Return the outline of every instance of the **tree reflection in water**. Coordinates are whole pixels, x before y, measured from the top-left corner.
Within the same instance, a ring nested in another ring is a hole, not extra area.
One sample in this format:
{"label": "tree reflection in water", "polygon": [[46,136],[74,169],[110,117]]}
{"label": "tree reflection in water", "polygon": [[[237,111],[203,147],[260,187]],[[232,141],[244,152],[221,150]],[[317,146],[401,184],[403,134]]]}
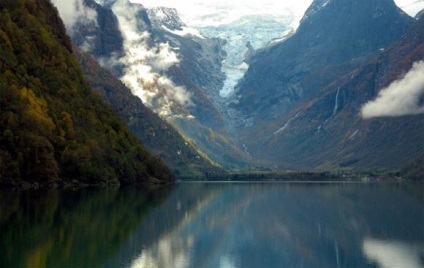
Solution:
{"label": "tree reflection in water", "polygon": [[0,221],[1,231],[0,246],[1,250],[0,267],[93,267],[102,266],[110,257],[114,256],[123,243],[127,242],[130,234],[140,223],[145,215],[154,207],[161,203],[169,193],[169,188],[150,189],[131,187],[122,189],[117,188],[101,189],[61,190],[30,190],[18,191],[2,190],[0,197]]}

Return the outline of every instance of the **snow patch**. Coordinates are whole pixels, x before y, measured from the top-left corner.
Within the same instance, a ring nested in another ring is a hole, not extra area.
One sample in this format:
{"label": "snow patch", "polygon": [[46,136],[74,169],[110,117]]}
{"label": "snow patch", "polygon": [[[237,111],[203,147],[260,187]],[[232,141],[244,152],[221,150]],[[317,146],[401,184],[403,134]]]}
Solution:
{"label": "snow patch", "polygon": [[315,14],[327,6],[331,1],[332,0],[315,0],[306,11],[301,21],[301,24],[304,20],[305,22],[307,19]]}
{"label": "snow patch", "polygon": [[359,132],[359,130],[355,130],[351,136],[350,135],[349,140],[352,140]]}
{"label": "snow patch", "polygon": [[166,27],[167,26],[162,26],[163,29],[173,34],[180,36],[187,36],[189,35],[201,38],[201,39],[205,39],[205,37],[201,35],[200,31],[196,29],[188,27],[182,27],[182,30],[172,30]]}

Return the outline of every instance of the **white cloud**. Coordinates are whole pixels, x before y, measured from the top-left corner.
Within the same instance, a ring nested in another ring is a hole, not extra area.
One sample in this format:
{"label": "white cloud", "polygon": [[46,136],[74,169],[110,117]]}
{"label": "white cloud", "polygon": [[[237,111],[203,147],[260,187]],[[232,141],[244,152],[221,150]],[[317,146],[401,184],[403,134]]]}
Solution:
{"label": "white cloud", "polygon": [[175,86],[173,82],[169,79],[163,76],[159,78],[157,83],[159,87],[164,89],[171,99],[175,101],[180,105],[185,106],[189,106],[193,105],[192,101],[191,100],[191,94],[184,89],[186,88],[179,86]]}
{"label": "white cloud", "polygon": [[[78,26],[82,26],[90,30],[94,34],[98,27],[97,20],[97,12],[84,4],[84,0],[52,0],[52,2],[58,9],[60,15],[65,25],[67,32],[71,37],[74,35],[75,28],[78,24]],[[92,35],[86,34],[83,41],[77,45],[84,51],[88,52],[92,51],[95,47],[96,36]]]}
{"label": "white cloud", "polygon": [[424,61],[421,61],[414,63],[411,69],[402,79],[395,81],[386,88],[380,91],[376,99],[365,104],[361,110],[361,116],[366,119],[376,117],[393,116],[412,115],[424,113],[424,106],[422,102],[424,97]]}
{"label": "white cloud", "polygon": [[[179,64],[179,60],[178,56],[171,48],[168,43],[160,43],[153,46],[149,45],[150,35],[148,31],[143,31],[140,27],[141,22],[138,18],[138,13],[144,8],[140,5],[131,4],[126,0],[119,0],[111,7],[118,19],[120,28],[124,38],[124,46],[125,56],[118,60],[124,66],[124,74],[121,79],[132,91],[134,95],[138,96],[143,102],[147,106],[161,116],[167,118],[173,117],[181,113],[187,114],[186,108],[192,105],[191,94],[183,87],[175,85],[164,73],[171,67]],[[108,61],[102,61],[106,65]],[[117,60],[109,61],[110,62],[117,62]]]}
{"label": "white cloud", "polygon": [[149,62],[152,67],[157,71],[163,71],[167,70],[172,66],[177,65],[179,64],[179,60],[177,54],[173,51],[171,49],[168,43],[162,43],[158,44],[154,47],[150,49],[149,50],[146,56],[146,61]]}

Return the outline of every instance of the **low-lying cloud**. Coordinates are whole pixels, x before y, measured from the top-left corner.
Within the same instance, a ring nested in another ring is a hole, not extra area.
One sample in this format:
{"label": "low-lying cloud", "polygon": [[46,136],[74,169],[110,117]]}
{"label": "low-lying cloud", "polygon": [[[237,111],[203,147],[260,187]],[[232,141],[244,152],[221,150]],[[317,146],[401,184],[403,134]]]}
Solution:
{"label": "low-lying cloud", "polygon": [[409,72],[407,72],[403,78],[392,83],[388,87],[381,90],[376,99],[367,103],[362,107],[361,112],[362,118],[367,119],[377,117],[391,117],[409,115],[414,115],[424,113],[424,61],[420,61],[413,64],[413,66]]}
{"label": "low-lying cloud", "polygon": [[[173,51],[168,43],[161,43],[152,45],[150,41],[150,33],[144,28],[148,27],[139,19],[139,13],[143,11],[143,6],[139,4],[132,4],[125,0],[117,0],[112,7],[112,9],[119,20],[119,25],[124,38],[124,44],[125,56],[117,60],[111,61],[118,62],[124,65],[124,73],[121,79],[132,91],[132,93],[140,98],[144,104],[161,116],[165,118],[169,118],[183,114],[188,114],[186,107],[193,105],[191,99],[191,95],[184,87],[175,85],[164,73],[171,67],[179,64],[179,59],[177,54]],[[104,60],[103,64],[107,63]]]}
{"label": "low-lying cloud", "polygon": [[83,0],[52,0],[53,4],[57,7],[61,17],[69,34],[72,35],[74,27],[77,22],[83,24],[88,25],[92,24],[97,26],[97,15],[96,11],[86,6]]}
{"label": "low-lying cloud", "polygon": [[59,12],[60,16],[64,23],[68,34],[72,37],[75,33],[77,31],[77,27],[84,27],[85,29],[94,32],[91,35],[86,33],[86,35],[79,45],[80,48],[84,51],[92,51],[95,46],[95,37],[94,33],[98,27],[97,18],[97,12],[93,9],[89,7],[85,4],[84,0],[52,0],[52,2],[57,8]]}

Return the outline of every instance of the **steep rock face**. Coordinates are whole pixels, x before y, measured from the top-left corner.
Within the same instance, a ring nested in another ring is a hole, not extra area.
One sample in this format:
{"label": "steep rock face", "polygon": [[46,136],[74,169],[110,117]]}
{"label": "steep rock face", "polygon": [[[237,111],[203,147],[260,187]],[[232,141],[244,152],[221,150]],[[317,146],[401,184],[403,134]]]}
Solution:
{"label": "steep rock face", "polygon": [[422,17],[424,13],[424,9],[422,10],[416,14],[415,19],[417,19],[417,20],[421,18]]}
{"label": "steep rock face", "polygon": [[157,28],[165,27],[170,30],[182,30],[184,26],[186,26],[182,20],[181,20],[177,11],[175,8],[155,7],[157,8],[152,8],[147,11],[149,18],[156,27]]}
{"label": "steep rock face", "polygon": [[262,50],[252,57],[248,71],[238,86],[239,102],[236,108],[256,124],[258,120],[274,119],[284,114],[300,100],[310,98],[320,93],[322,86],[362,63],[364,58],[379,49],[387,46],[401,36],[412,23],[413,19],[409,17],[398,8],[392,0],[357,0],[353,1],[343,0],[317,0],[312,3],[301,22],[300,26],[294,35],[281,43]]}
{"label": "steep rock face", "polygon": [[[298,102],[291,111],[267,126],[266,131],[258,133],[258,142],[250,147],[251,151],[256,153],[257,158],[266,159],[282,169],[315,169],[319,170],[340,169],[366,169],[375,170],[379,169],[396,170],[412,165],[415,161],[422,162],[424,155],[424,114],[397,116],[399,117],[384,116],[368,119],[361,118],[361,110],[364,104],[374,99],[380,91],[390,85],[393,81],[401,79],[416,63],[424,59],[424,20],[420,19],[414,25],[401,39],[374,57],[369,58],[364,64],[323,87],[321,94],[306,101]],[[422,101],[416,100],[419,106]],[[399,90],[409,90],[405,87]],[[423,98],[422,94],[416,98]],[[400,95],[396,98],[405,98]]]}
{"label": "steep rock face", "polygon": [[74,25],[72,30],[70,33],[72,37],[72,41],[79,47],[86,51],[90,51],[95,57],[110,57],[115,54],[122,55],[123,45],[123,38],[120,32],[118,22],[116,17],[110,9],[104,8],[92,0],[84,0],[83,4],[88,8],[94,10],[97,16],[95,21],[86,20],[82,20]]}

